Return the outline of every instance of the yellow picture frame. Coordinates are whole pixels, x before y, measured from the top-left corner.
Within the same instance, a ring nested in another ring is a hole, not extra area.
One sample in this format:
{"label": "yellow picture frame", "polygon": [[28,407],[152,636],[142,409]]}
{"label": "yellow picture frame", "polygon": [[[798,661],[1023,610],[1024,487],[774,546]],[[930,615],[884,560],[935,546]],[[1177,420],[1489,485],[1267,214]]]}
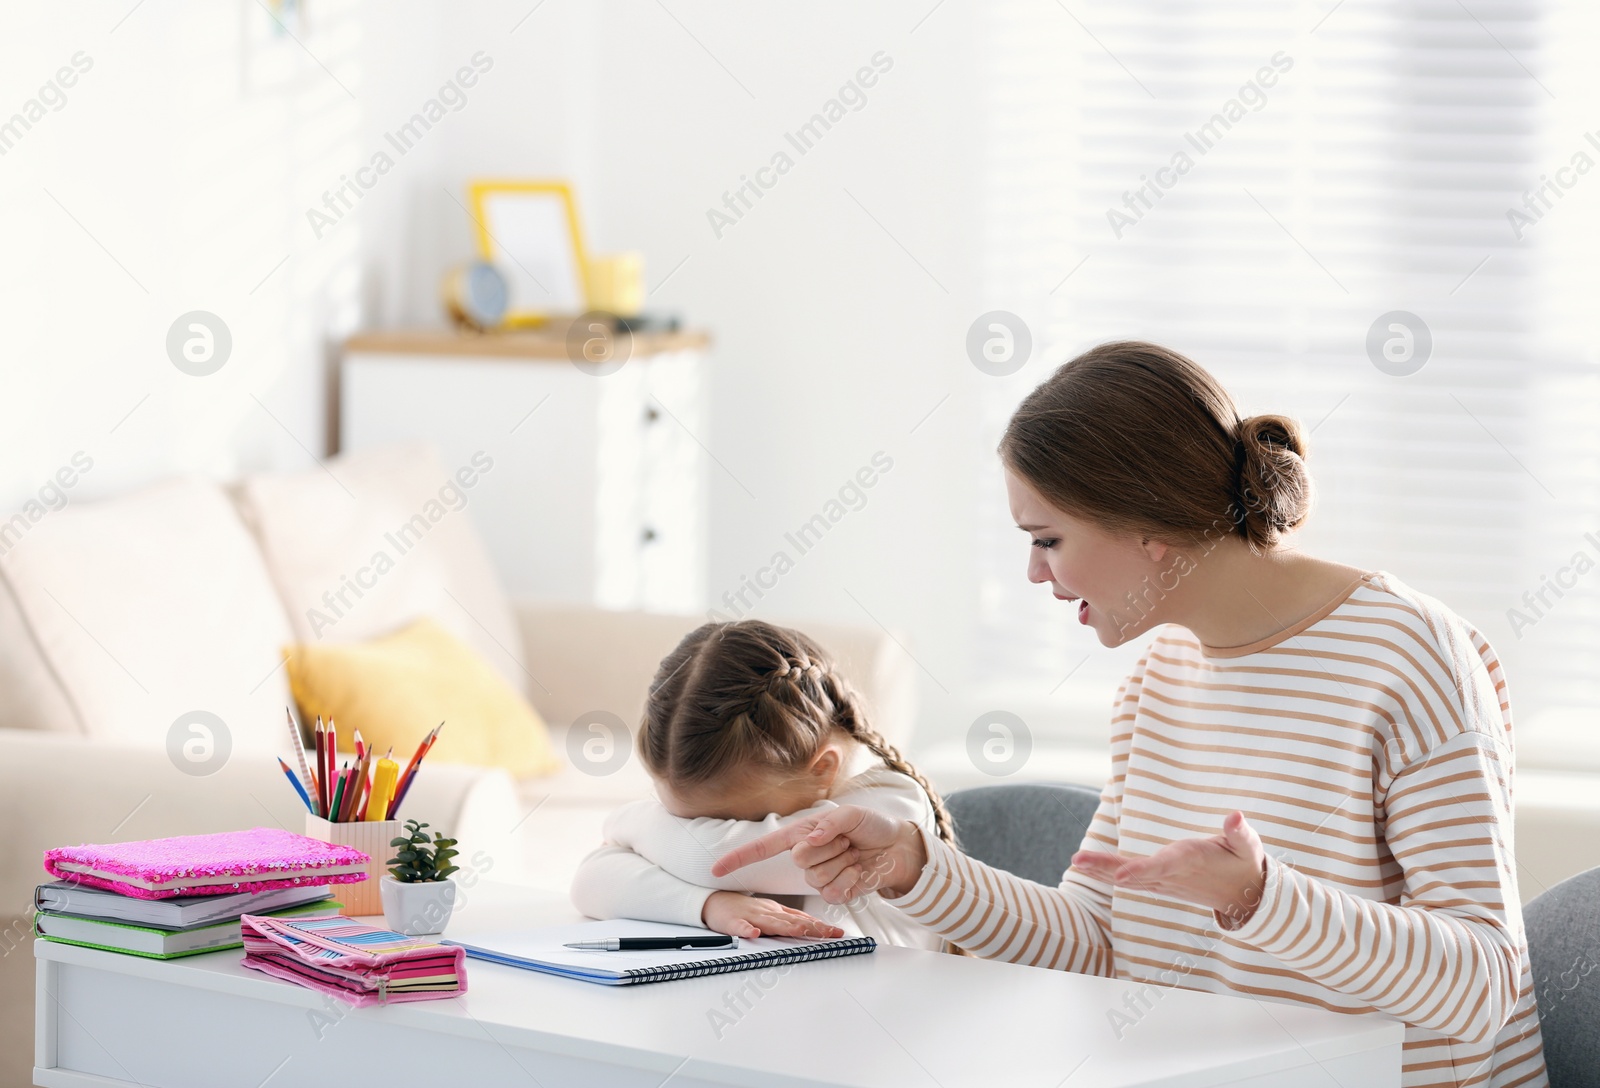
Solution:
{"label": "yellow picture frame", "polygon": [[559,315],[574,316],[587,310],[592,293],[588,260],[572,187],[564,181],[487,178],[470,181],[467,188],[479,253],[498,268],[507,280],[509,297],[503,324],[513,327],[536,327]]}

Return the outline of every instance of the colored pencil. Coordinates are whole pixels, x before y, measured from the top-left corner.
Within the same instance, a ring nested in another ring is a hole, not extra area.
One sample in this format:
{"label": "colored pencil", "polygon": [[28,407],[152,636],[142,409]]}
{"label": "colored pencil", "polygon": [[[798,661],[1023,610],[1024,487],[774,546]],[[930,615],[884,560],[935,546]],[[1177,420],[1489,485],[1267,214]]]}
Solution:
{"label": "colored pencil", "polygon": [[342,819],[347,822],[354,819],[362,787],[362,780],[359,774],[359,763],[352,766],[347,790]]}
{"label": "colored pencil", "polygon": [[338,778],[339,784],[339,792],[333,819],[336,822],[343,822],[345,818],[345,811],[348,805],[353,788],[353,775],[347,762],[341,766]]}
{"label": "colored pencil", "polygon": [[328,767],[328,777],[330,782],[329,819],[336,820],[337,806],[337,799],[332,792],[340,782],[341,776],[337,756],[337,734],[331,717],[325,723],[325,756]]}
{"label": "colored pencil", "polygon": [[420,762],[426,755],[432,744],[436,739],[438,733],[444,723],[441,721],[440,725],[431,730],[419,743],[416,751],[402,772],[397,783],[395,796],[396,800],[404,793],[406,787]]}
{"label": "colored pencil", "polygon": [[402,784],[414,769],[422,757],[429,742],[433,740],[439,727],[435,727],[420,741],[416,750],[399,777]]}
{"label": "colored pencil", "polygon": [[327,779],[324,752],[324,736],[320,715],[316,720],[314,728],[314,740],[315,754],[318,768],[317,783],[317,802],[316,811],[318,816],[325,816],[326,812]]}
{"label": "colored pencil", "polygon": [[311,775],[306,756],[302,734],[288,707],[285,707],[286,717],[293,747],[297,760],[301,777],[302,793],[306,795],[309,803],[309,793],[315,789],[315,778]]}
{"label": "colored pencil", "polygon": [[343,794],[346,787],[347,767],[340,771],[330,809],[329,820],[335,822],[339,821],[339,811],[342,804]]}
{"label": "colored pencil", "polygon": [[364,819],[366,803],[369,791],[370,781],[368,772],[371,760],[371,750],[367,749],[358,765],[357,774],[357,786],[356,803],[352,806],[350,817],[352,821]]}
{"label": "colored pencil", "polygon": [[352,766],[342,815],[341,819],[347,822],[355,819],[364,788],[365,780],[364,770],[366,761],[362,758],[356,761]]}
{"label": "colored pencil", "polygon": [[324,758],[328,796],[327,803],[327,818],[333,820],[333,791],[337,782],[338,771],[337,764],[337,737],[332,719],[330,717],[324,724]]}
{"label": "colored pencil", "polygon": [[397,787],[395,797],[389,807],[389,818],[394,819],[399,807],[409,791],[412,782],[419,771],[421,762],[430,752],[444,724],[442,721],[439,726],[435,727],[423,741]]}
{"label": "colored pencil", "polygon": [[389,819],[396,819],[400,807],[408,794],[412,784],[420,773],[420,764],[407,780],[403,789],[398,792],[394,800],[389,807]]}
{"label": "colored pencil", "polygon": [[307,793],[294,773],[280,757],[278,761],[285,774],[289,779],[296,792],[309,811],[316,812]]}
{"label": "colored pencil", "polygon": [[330,721],[324,723],[324,763],[327,769],[326,773],[327,793],[326,816],[331,822],[334,818],[334,794],[338,781],[336,736]]}

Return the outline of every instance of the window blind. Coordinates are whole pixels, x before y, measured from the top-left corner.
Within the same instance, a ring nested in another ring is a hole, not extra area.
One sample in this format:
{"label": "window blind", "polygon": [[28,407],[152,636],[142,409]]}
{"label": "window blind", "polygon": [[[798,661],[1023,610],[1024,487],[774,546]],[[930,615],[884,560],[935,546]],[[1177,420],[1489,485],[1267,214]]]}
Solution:
{"label": "window blind", "polygon": [[[1300,543],[1315,554],[1391,573],[1463,614],[1493,642],[1505,662],[1520,720],[1600,708],[1600,394],[1593,345],[1594,228],[1600,180],[1572,166],[1579,151],[1600,165],[1600,146],[1586,142],[1583,106],[1595,102],[1591,62],[1574,42],[1592,42],[1594,16],[1574,2],[1178,3],[1144,0],[1068,3],[1000,3],[988,6],[989,126],[985,159],[984,282],[988,304],[1020,313],[1040,346],[1026,369],[986,385],[982,455],[999,475],[992,447],[1014,405],[1057,364],[1100,340],[1146,338],[1182,350],[1217,374],[1248,413],[1287,412],[1310,428],[1317,507]],[[982,489],[977,674],[990,702],[1021,712],[1036,732],[1102,736],[1111,697],[1141,647],[1105,651],[1044,588],[1025,582],[1026,536],[1012,526],[998,485]],[[1395,310],[1423,321],[1432,351],[1415,374],[1385,374],[1368,354],[1369,328]],[[1582,553],[1596,569],[1575,574]]]}

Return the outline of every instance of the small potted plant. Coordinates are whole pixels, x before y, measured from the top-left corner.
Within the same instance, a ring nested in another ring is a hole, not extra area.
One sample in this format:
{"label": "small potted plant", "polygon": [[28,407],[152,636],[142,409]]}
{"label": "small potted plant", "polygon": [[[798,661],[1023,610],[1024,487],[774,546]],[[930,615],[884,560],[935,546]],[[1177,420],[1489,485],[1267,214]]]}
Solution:
{"label": "small potted plant", "polygon": [[451,860],[458,855],[457,840],[435,832],[431,840],[425,829],[430,825],[409,819],[404,826],[408,834],[392,839],[390,845],[397,848],[396,855],[388,861],[390,875],[381,878],[380,893],[386,923],[393,931],[413,936],[441,933],[453,912],[457,887],[448,877],[459,869]]}

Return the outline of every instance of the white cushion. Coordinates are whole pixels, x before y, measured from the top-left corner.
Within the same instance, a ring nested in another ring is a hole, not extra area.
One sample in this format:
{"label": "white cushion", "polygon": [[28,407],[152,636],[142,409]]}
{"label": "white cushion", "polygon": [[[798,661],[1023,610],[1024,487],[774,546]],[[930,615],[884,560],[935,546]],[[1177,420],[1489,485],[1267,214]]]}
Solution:
{"label": "white cushion", "polygon": [[[113,499],[70,506],[48,515],[0,559],[0,573],[28,641],[8,639],[4,652],[15,661],[34,660],[50,670],[58,695],[35,694],[42,716],[59,719],[62,704],[74,711],[77,731],[97,737],[164,745],[177,718],[196,710],[222,718],[235,750],[263,751],[282,747],[288,690],[280,655],[290,629],[258,549],[219,485],[199,479],[178,479]],[[44,726],[59,729],[68,724],[50,719]],[[196,734],[186,726],[178,731],[192,740]]]}
{"label": "white cushion", "polygon": [[5,578],[0,578],[0,615],[0,730],[19,729],[82,734],[83,729],[77,712],[38,643],[35,633]]}
{"label": "white cushion", "polygon": [[470,508],[479,475],[492,469],[492,459],[444,470],[431,446],[412,445],[375,448],[330,458],[323,467],[292,473],[264,473],[245,478],[234,491],[246,524],[255,532],[297,641],[350,643],[387,634],[425,615],[474,648],[520,692],[527,692],[520,636],[511,606],[471,519]]}

